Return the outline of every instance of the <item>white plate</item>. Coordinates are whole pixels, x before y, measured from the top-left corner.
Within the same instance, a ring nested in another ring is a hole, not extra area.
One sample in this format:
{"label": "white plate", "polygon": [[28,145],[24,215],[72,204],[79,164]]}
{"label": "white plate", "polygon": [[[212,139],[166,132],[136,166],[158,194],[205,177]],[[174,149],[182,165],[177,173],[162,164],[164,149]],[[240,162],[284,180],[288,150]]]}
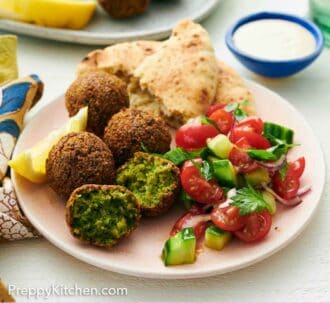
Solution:
{"label": "white plate", "polygon": [[[56,246],[77,258],[91,264],[111,271],[143,277],[158,278],[189,278],[202,277],[229,272],[248,266],[262,260],[278,251],[298,236],[312,219],[312,215],[320,200],[325,181],[325,165],[321,148],[310,127],[297,110],[279,96],[259,85],[249,82],[248,84],[256,98],[258,114],[266,120],[280,123],[294,129],[296,133],[296,141],[302,145],[291,152],[290,158],[294,159],[299,156],[305,156],[307,165],[301,185],[313,184],[312,192],[305,196],[303,203],[294,208],[280,209],[274,218],[272,230],[265,240],[257,244],[247,245],[234,240],[221,252],[206,249],[199,255],[196,264],[165,268],[160,258],[161,250],[171,227],[183,212],[178,206],[163,217],[144,219],[138,229],[127,239],[113,249],[102,249],[82,244],[71,236],[65,223],[64,216],[65,209],[64,204],[47,185],[34,185],[12,172],[13,180],[22,209],[35,227],[50,241]],[[15,150],[16,154],[35,143],[52,129],[59,127],[67,118],[63,96],[42,109],[22,133]]]}
{"label": "white plate", "polygon": [[97,45],[107,45],[119,42],[141,39],[160,39],[165,38],[170,35],[171,31],[177,22],[182,19],[187,18],[197,21],[200,21],[209,15],[221,0],[153,0],[148,11],[142,15],[136,17],[123,20],[117,20],[110,17],[100,8],[98,8],[96,15],[88,26],[83,30],[78,31],[65,29],[57,29],[42,27],[35,25],[8,20],[0,19],[0,29],[15,33],[48,39],[82,44]]}

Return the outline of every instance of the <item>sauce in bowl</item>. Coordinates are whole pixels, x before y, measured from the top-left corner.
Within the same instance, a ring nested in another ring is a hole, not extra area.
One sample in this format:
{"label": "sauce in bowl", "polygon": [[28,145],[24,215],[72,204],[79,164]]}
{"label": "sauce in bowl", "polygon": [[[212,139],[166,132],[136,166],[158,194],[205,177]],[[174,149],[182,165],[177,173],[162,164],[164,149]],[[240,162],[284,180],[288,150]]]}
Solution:
{"label": "sauce in bowl", "polygon": [[284,61],[302,58],[312,54],[316,48],[316,42],[311,32],[309,31],[299,24],[281,19],[261,19],[247,23],[239,27],[235,32],[233,38],[234,43],[237,48],[248,55],[262,59],[276,61]]}

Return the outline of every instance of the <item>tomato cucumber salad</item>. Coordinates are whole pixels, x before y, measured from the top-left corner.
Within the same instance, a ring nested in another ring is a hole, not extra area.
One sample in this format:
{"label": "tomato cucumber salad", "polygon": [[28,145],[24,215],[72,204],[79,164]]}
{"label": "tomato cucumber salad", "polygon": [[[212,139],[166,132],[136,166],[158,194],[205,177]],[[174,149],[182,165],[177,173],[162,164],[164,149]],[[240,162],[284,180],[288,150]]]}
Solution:
{"label": "tomato cucumber salad", "polygon": [[194,263],[198,254],[204,245],[211,249],[222,250],[234,237],[246,243],[254,243],[264,240],[271,228],[273,217],[277,210],[277,202],[289,207],[295,206],[302,202],[301,197],[309,191],[312,187],[300,187],[300,179],[305,169],[305,157],[290,160],[287,153],[295,147],[293,130],[278,124],[264,121],[256,116],[249,116],[243,111],[242,104],[220,104],[210,107],[205,115],[188,122],[176,131],[176,147],[162,156],[171,161],[180,168],[181,188],[181,200],[188,211],[175,224],[170,233],[169,238],[165,243],[162,254],[163,263],[167,266]]}

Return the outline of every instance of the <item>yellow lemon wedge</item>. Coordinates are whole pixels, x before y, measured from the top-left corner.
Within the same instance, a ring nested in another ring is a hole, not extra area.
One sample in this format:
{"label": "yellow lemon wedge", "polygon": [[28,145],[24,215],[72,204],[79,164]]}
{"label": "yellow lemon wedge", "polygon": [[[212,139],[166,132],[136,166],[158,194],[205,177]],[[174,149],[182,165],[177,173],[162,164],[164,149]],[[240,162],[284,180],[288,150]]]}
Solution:
{"label": "yellow lemon wedge", "polygon": [[26,22],[48,27],[74,29],[81,29],[87,25],[93,16],[97,5],[94,0],[14,0],[0,0],[0,17]]}
{"label": "yellow lemon wedge", "polygon": [[13,80],[18,78],[17,55],[17,37],[13,35],[1,35],[0,38],[0,84]]}
{"label": "yellow lemon wedge", "polygon": [[74,132],[81,132],[86,130],[88,115],[88,110],[87,107],[81,109],[75,116],[69,119],[67,123],[60,128],[52,132],[47,136],[32,147],[24,151],[16,156],[9,162],[9,166],[17,173],[34,183],[42,183],[46,182],[46,161],[52,147],[65,135]]}

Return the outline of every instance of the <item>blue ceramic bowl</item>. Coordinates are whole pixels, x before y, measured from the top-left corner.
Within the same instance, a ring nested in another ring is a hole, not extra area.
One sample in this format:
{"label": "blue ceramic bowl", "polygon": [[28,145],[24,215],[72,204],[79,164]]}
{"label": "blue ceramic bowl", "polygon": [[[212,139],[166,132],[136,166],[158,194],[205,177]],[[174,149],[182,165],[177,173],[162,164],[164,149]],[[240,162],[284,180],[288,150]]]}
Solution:
{"label": "blue ceramic bowl", "polygon": [[[319,56],[323,49],[324,45],[324,38],[321,31],[315,24],[308,20],[300,17],[280,13],[270,12],[261,12],[247,16],[237,21],[228,31],[226,35],[226,43],[229,49],[242,64],[255,73],[268,77],[286,77],[297,73],[305,68],[309,65]],[[305,57],[292,60],[281,60],[277,61],[273,60],[265,60],[247,54],[236,47],[233,40],[234,34],[239,27],[247,23],[261,19],[280,19],[290,21],[298,24],[302,26],[312,33],[316,41],[316,48],[313,53]]]}

